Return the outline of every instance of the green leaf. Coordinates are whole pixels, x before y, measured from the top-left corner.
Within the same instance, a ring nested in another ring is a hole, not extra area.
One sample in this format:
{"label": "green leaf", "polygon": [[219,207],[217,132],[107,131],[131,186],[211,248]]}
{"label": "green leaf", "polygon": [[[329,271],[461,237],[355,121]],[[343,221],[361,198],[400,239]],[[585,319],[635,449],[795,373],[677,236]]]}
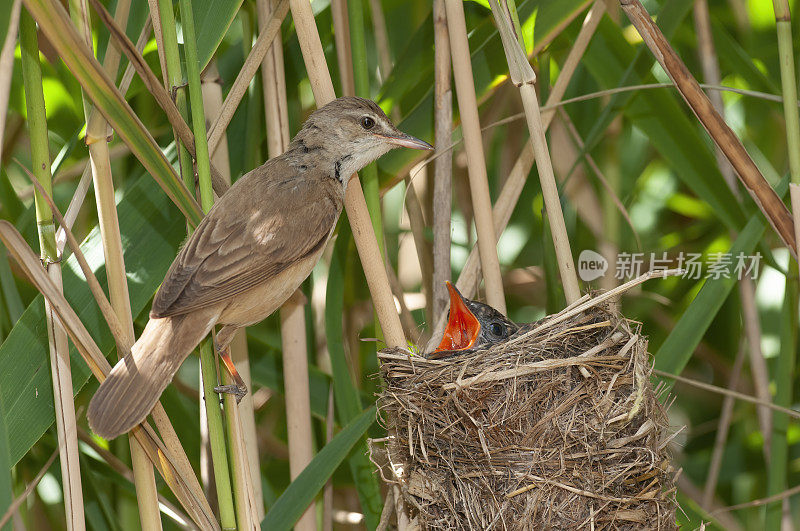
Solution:
{"label": "green leaf", "polygon": [[[678,321],[655,355],[655,368],[671,374],[680,374],[686,365],[728,296],[733,287],[737,282],[733,270],[738,254],[750,255],[762,238],[766,227],[766,221],[760,212],[752,216],[744,228],[737,236],[729,251],[733,262],[728,269],[730,278],[707,279],[694,299]],[[788,188],[788,177],[781,182],[776,191],[780,197],[784,196]]]}
{"label": "green leaf", "polygon": [[271,508],[262,523],[261,530],[277,531],[289,530],[299,518],[337,468],[375,420],[376,414],[376,407],[372,406],[361,413],[335,436],[314,458],[295,480],[291,483]]}
{"label": "green leaf", "polygon": [[201,70],[207,66],[217,49],[239,10],[243,0],[193,0],[193,17],[195,22],[198,62]]}
{"label": "green leaf", "polygon": [[[49,370],[48,346],[42,299],[40,294],[29,305],[0,348],[0,399],[5,405],[5,421],[10,437],[9,455],[12,464],[16,464],[54,421],[52,385]],[[173,258],[177,247],[185,232],[185,221],[151,179],[139,178],[123,193],[118,208],[132,311],[134,316],[141,312],[154,294]],[[71,257],[63,263],[63,282],[65,295],[103,352],[107,355],[115,349],[114,341],[89,291],[76,260]],[[81,246],[101,285],[105,285],[104,257],[99,229],[95,227]],[[80,355],[72,346],[70,352],[74,391],[78,391],[88,380],[90,372]]]}

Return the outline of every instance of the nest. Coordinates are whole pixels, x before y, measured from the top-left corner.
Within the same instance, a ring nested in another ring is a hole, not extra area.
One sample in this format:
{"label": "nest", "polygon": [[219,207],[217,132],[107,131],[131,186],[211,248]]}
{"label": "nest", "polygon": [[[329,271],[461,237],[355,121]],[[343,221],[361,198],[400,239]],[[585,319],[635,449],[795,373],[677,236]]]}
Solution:
{"label": "nest", "polygon": [[640,324],[627,321],[609,307],[597,306],[574,315],[556,314],[505,342],[485,350],[432,361],[395,348],[379,352],[384,389],[378,401],[382,419],[390,434],[381,450],[387,452],[380,472],[385,480],[397,484],[410,517],[423,529],[674,529],[676,505],[673,470],[666,446],[670,438],[666,414],[651,384],[646,338],[640,334]]}

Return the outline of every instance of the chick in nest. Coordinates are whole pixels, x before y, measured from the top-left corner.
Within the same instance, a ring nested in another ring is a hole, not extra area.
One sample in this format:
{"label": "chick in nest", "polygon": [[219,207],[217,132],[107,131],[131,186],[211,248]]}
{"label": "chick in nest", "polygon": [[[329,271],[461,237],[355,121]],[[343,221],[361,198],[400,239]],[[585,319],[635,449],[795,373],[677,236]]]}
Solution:
{"label": "chick in nest", "polygon": [[491,306],[465,298],[452,283],[447,282],[450,299],[450,307],[447,325],[440,345],[426,357],[430,359],[441,359],[455,355],[468,353],[488,348],[495,344],[502,342],[521,331],[527,331],[534,323],[519,325],[513,322]]}

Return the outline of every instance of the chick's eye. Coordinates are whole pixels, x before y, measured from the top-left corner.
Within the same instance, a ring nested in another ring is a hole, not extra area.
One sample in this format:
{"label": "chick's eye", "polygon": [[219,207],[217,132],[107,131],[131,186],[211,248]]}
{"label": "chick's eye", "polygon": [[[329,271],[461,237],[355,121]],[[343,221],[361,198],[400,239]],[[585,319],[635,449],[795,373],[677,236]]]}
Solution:
{"label": "chick's eye", "polygon": [[498,337],[502,337],[503,333],[503,328],[500,323],[495,322],[490,324],[490,331],[493,335]]}
{"label": "chick's eye", "polygon": [[368,130],[374,127],[375,123],[374,119],[368,116],[364,116],[363,118],[362,116],[360,123],[363,128]]}

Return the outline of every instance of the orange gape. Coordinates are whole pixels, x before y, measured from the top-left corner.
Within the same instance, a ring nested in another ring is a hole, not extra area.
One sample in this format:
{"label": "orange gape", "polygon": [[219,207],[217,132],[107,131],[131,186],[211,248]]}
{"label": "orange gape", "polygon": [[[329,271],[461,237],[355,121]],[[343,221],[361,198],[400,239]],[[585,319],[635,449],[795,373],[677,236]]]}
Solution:
{"label": "orange gape", "polygon": [[450,299],[450,308],[448,322],[441,343],[434,352],[447,351],[455,351],[467,349],[473,345],[480,333],[481,326],[478,320],[475,316],[469,309],[460,295],[450,282],[447,282]]}

